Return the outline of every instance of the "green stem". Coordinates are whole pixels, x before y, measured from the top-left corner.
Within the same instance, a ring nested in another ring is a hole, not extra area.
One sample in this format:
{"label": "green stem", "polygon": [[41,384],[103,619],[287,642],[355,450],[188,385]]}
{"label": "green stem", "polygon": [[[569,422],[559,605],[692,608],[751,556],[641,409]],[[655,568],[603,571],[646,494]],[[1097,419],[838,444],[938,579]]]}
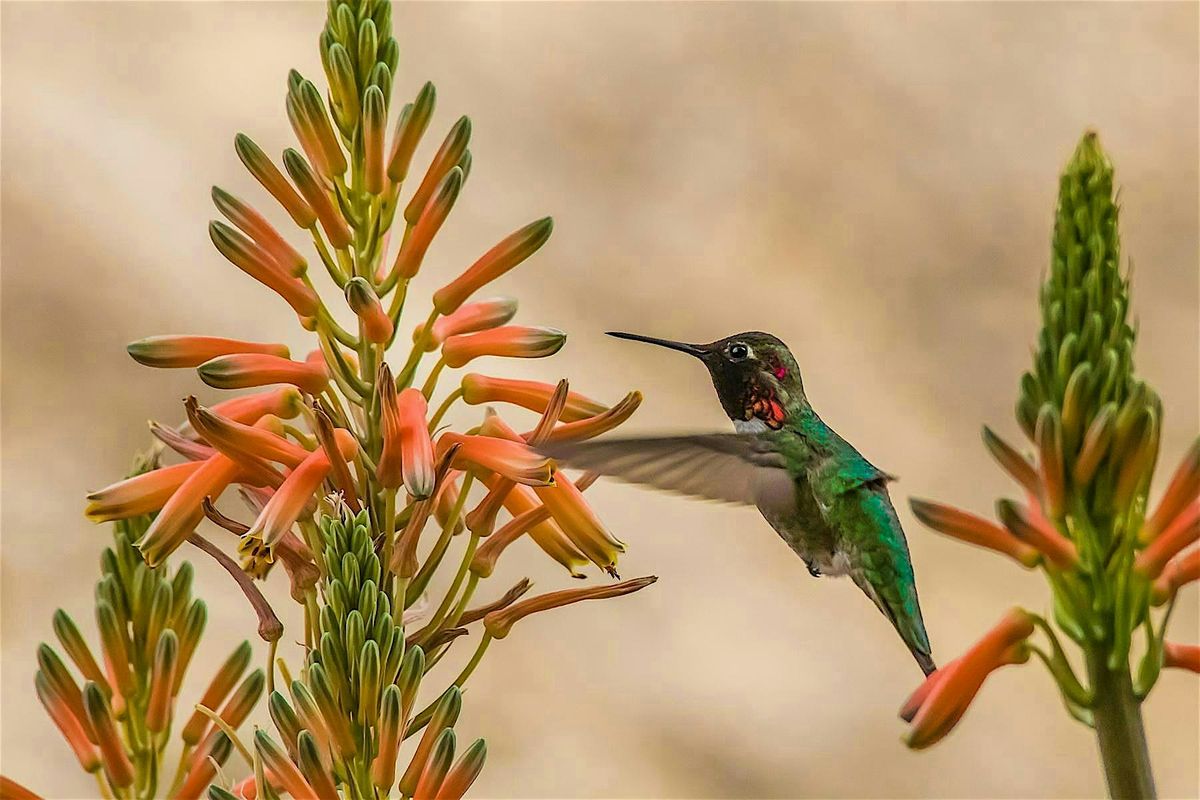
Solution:
{"label": "green stem", "polygon": [[1093,706],[1094,723],[1106,775],[1109,793],[1112,798],[1155,798],[1156,793],[1139,703],[1134,694],[1130,672],[1127,664],[1122,664],[1116,669],[1110,669],[1107,664],[1108,654],[1104,649],[1096,648],[1087,652],[1087,666],[1094,695]]}

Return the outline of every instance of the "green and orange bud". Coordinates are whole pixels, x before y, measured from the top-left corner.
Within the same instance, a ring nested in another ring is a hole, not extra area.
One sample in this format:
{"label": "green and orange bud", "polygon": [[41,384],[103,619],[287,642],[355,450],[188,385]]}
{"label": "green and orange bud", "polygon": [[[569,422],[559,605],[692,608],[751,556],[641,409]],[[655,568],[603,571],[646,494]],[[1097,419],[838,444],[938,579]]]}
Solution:
{"label": "green and orange bud", "polygon": [[239,354],[215,358],[202,364],[197,371],[203,381],[214,388],[225,389],[235,389],[265,386],[275,384],[290,384],[309,394],[318,395],[329,385],[329,374],[325,364],[308,361],[301,362],[269,355],[251,354]]}
{"label": "green and orange bud", "polygon": [[79,716],[82,712],[82,705],[77,709],[52,687],[45,674],[39,671],[35,678],[35,688],[38,697],[48,714],[71,748],[82,769],[91,774],[100,768],[100,756],[84,728],[84,719]]}
{"label": "green and orange bud", "polygon": [[1171,642],[1163,642],[1163,666],[1171,668],[1181,668],[1196,673],[1200,673],[1200,645],[1187,645]]}
{"label": "green and orange bud", "polygon": [[304,257],[282,237],[270,223],[253,208],[236,197],[215,185],[212,189],[212,198],[219,212],[229,220],[232,224],[265,249],[274,259],[284,271],[294,277],[300,277],[307,272],[307,263]]}
{"label": "green and orange bud", "polygon": [[1167,526],[1137,557],[1134,563],[1134,569],[1142,576],[1151,579],[1156,578],[1171,559],[1187,547],[1200,539],[1200,503],[1193,503],[1181,511]]}
{"label": "green and orange bud", "polygon": [[1014,448],[1002,439],[988,427],[984,425],[983,432],[983,438],[985,445],[991,454],[1004,470],[1029,493],[1037,494],[1040,490],[1038,474],[1033,465]]}
{"label": "green and orange bud", "polygon": [[167,629],[160,635],[153,659],[148,702],[145,714],[145,722],[148,730],[157,734],[166,729],[170,721],[176,668],[178,663],[178,639],[174,631]]}
{"label": "green and orange bud", "polygon": [[376,732],[378,745],[377,754],[371,764],[371,778],[375,786],[383,796],[387,796],[395,781],[395,768],[400,744],[403,738],[404,721],[403,717],[400,690],[393,684],[386,687],[381,698],[380,711]]}
{"label": "green and orange bud", "polygon": [[232,743],[226,735],[215,731],[215,737],[209,740],[205,747],[195,753],[191,760],[188,772],[173,796],[173,800],[198,800],[216,777],[218,767],[227,760],[232,750]]}
{"label": "green and orange bud", "polygon": [[88,504],[84,515],[90,520],[97,523],[129,518],[153,512],[162,508],[187,479],[201,469],[203,462],[191,461],[159,468],[123,480],[87,495]]}
{"label": "green and orange bud", "polygon": [[1152,541],[1175,520],[1182,510],[1200,496],[1200,438],[1197,438],[1189,448],[1172,477],[1158,505],[1143,527],[1140,538],[1143,543]]}
{"label": "green and orange bud", "polygon": [[440,697],[428,722],[408,767],[399,782],[399,789],[402,794],[411,796],[416,788],[422,773],[432,754],[436,742],[444,730],[451,729],[458,719],[462,707],[461,692],[458,686],[452,684]]}
{"label": "green and orange bud", "polygon": [[255,750],[261,759],[263,767],[272,777],[273,783],[277,783],[279,787],[296,800],[318,800],[318,795],[286,752],[267,735],[265,731],[258,729],[254,735]]}
{"label": "green and orange bud", "polygon": [[456,747],[456,737],[452,728],[446,728],[436,739],[431,753],[421,772],[412,794],[413,800],[435,800],[441,797],[440,788],[452,764]]}
{"label": "green and orange bud", "polygon": [[484,624],[487,631],[493,638],[502,639],[506,637],[515,623],[532,614],[588,600],[608,599],[634,593],[657,582],[657,576],[648,576],[611,584],[556,591],[518,602],[504,609],[487,614],[484,618]]}
{"label": "green and orange bud", "polygon": [[384,145],[387,112],[385,96],[378,86],[369,86],[363,96],[363,141],[365,168],[365,188],[370,194],[377,195],[382,194],[385,184]]}
{"label": "green and orange bud", "polygon": [[316,314],[320,301],[312,288],[296,278],[262,246],[233,228],[219,221],[212,221],[209,225],[210,238],[218,250],[234,265],[284,299],[300,317],[310,317]]}
{"label": "green and orange bud", "polygon": [[297,97],[300,109],[316,139],[315,144],[320,156],[319,161],[314,158],[314,162],[324,167],[324,175],[331,179],[345,174],[347,167],[347,161],[332,126],[319,91],[313,81],[305,80],[298,86]]}
{"label": "green and orange bud", "polygon": [[521,443],[486,436],[470,435],[447,432],[440,436],[437,443],[437,452],[440,457],[452,446],[459,445],[451,465],[455,469],[479,469],[495,473],[517,483],[535,486],[547,486],[552,480],[552,470],[549,461]]}
{"label": "green and orange bud", "polygon": [[1042,557],[1040,551],[1031,545],[1019,540],[1006,529],[981,517],[943,504],[912,498],[909,505],[917,519],[933,530],[971,544],[989,549],[1008,556],[1027,568],[1037,567]]}
{"label": "green and orange bud", "polygon": [[[614,429],[628,420],[641,404],[643,397],[640,392],[634,391],[610,408],[596,415],[579,420],[555,426],[546,436],[543,443],[570,442],[581,441],[593,438]],[[528,440],[533,431],[522,435]]]}
{"label": "green and orange bud", "polygon": [[[521,407],[543,415],[556,390],[556,385],[539,382],[491,377],[475,373],[468,373],[462,377],[461,385],[464,403],[475,405],[504,402]],[[570,391],[560,417],[561,422],[575,422],[597,416],[608,410],[606,406],[577,393]]]}
{"label": "green and orange bud", "polygon": [[126,348],[130,356],[137,362],[146,366],[161,368],[194,368],[213,358],[226,355],[246,353],[261,353],[286,358],[290,355],[288,348],[283,344],[262,343],[207,336],[168,335],[150,337],[130,343]]}
{"label": "green and orange bud", "polygon": [[455,166],[449,170],[427,202],[398,252],[393,267],[393,274],[404,280],[410,279],[416,275],[433,238],[437,235],[453,207],[462,188],[463,178],[462,170]]}
{"label": "green and orange bud", "polygon": [[235,138],[235,149],[239,157],[248,170],[259,182],[285,209],[299,228],[306,229],[312,227],[316,219],[315,213],[309,205],[296,191],[279,170],[256,144],[246,135],[239,133]]}
{"label": "green and orange bud", "polygon": [[522,228],[507,237],[482,256],[462,274],[435,292],[433,298],[435,308],[444,316],[452,314],[475,292],[517,266],[540,249],[550,237],[553,227],[552,218],[546,217]]}
{"label": "green and orange bud", "polygon": [[[518,304],[516,299],[507,297],[496,297],[464,305],[449,316],[441,317],[435,321],[430,336],[424,340],[426,352],[434,350],[449,337],[491,329],[506,324],[516,315]],[[413,343],[421,341],[426,327],[421,323],[413,330]]]}
{"label": "green and orange bud", "polygon": [[1084,487],[1091,483],[1102,461],[1107,454],[1113,439],[1117,409],[1115,403],[1106,403],[1095,416],[1084,435],[1080,450],[1073,467],[1072,477],[1077,487]]}
{"label": "green and orange bud", "polygon": [[415,224],[447,174],[459,163],[468,145],[471,133],[471,123],[469,117],[463,116],[455,124],[447,135],[433,159],[425,175],[404,211],[404,219],[411,225]]}
{"label": "green and orange bud", "polygon": [[1004,499],[996,503],[997,514],[1005,528],[1019,540],[1037,549],[1058,569],[1071,569],[1078,564],[1078,555],[1075,545],[1068,539],[1060,534],[1047,519],[1039,514],[1012,501]]}
{"label": "green and orange bud", "polygon": [[1042,407],[1036,422],[1034,439],[1038,446],[1041,477],[1041,496],[1047,513],[1051,520],[1059,520],[1065,512],[1066,494],[1062,425],[1057,410],[1049,403]]}
{"label": "green and orange bud", "polygon": [[1168,563],[1154,583],[1152,597],[1155,604],[1160,605],[1168,601],[1184,585],[1200,580],[1200,548],[1173,559]]}
{"label": "green and orange bud", "polygon": [[374,289],[366,279],[361,277],[355,277],[348,280],[344,289],[347,303],[360,322],[366,339],[372,343],[381,344],[391,340],[394,328],[392,322]]}
{"label": "green and orange bud", "polygon": [[308,783],[319,798],[334,798],[338,797],[334,780],[323,760],[322,749],[315,735],[310,730],[301,730],[297,739],[297,762],[301,772]]}
{"label": "green and orange bud", "polygon": [[[230,728],[235,729],[241,725],[253,710],[263,692],[265,685],[265,675],[261,669],[256,669],[247,676],[227,700],[217,716]],[[211,744],[224,735],[218,727],[213,726],[198,748],[198,752],[203,752],[211,747]]]}
{"label": "green and orange bud", "polygon": [[302,195],[314,212],[331,243],[336,249],[345,249],[352,241],[352,234],[345,219],[335,207],[328,193],[317,176],[301,154],[293,149],[289,148],[284,151],[283,158],[284,165]]}
{"label": "green and orange bud", "polygon": [[[120,619],[114,607],[107,602],[97,602],[95,613],[107,679],[104,683],[96,682],[102,686],[107,685],[117,694],[128,696],[135,691],[135,681],[130,665],[131,660],[130,645],[126,626],[124,620]],[[54,681],[54,675],[47,670],[48,676]],[[47,667],[43,663],[43,671]]]}
{"label": "green and orange bud", "polygon": [[1029,650],[1023,644],[1035,627],[1029,614],[1018,608],[1012,610],[976,644],[960,657],[931,674],[910,698],[901,711],[901,717],[913,725],[904,740],[911,749],[923,749],[939,741],[957,724],[989,675],[997,669],[1008,664],[1023,663],[1029,658]]}
{"label": "green and orange bud", "polygon": [[481,772],[486,760],[487,750],[485,740],[477,739],[463,754],[450,770],[438,790],[436,796],[440,800],[461,800]]}
{"label": "green and orange bud", "polygon": [[445,340],[442,347],[442,356],[447,365],[454,368],[462,367],[474,359],[489,356],[521,358],[543,358],[557,353],[565,343],[566,335],[562,330],[546,327],[516,326],[504,326],[472,334],[452,336]]}
{"label": "green and orange bud", "polygon": [[331,104],[340,128],[348,135],[352,134],[353,130],[359,119],[359,93],[352,63],[348,52],[342,44],[334,42],[324,51],[326,72],[330,85]]}
{"label": "green and orange bud", "polygon": [[[218,670],[209,685],[201,696],[199,704],[211,710],[216,709],[232,691],[250,663],[252,651],[249,641],[243,641]],[[181,737],[185,744],[194,745],[199,742],[209,724],[209,719],[199,711],[195,711],[182,728]]]}
{"label": "green and orange bud", "polygon": [[86,680],[92,681],[100,685],[104,685],[106,681],[105,677],[86,642],[73,620],[63,609],[57,609],[54,614],[52,626],[58,639],[67,654]]}
{"label": "green and orange bud", "polygon": [[101,763],[110,785],[116,788],[123,788],[132,784],[135,776],[133,767],[117,729],[108,700],[103,692],[96,684],[89,682],[83,687],[82,698],[87,719],[94,730]]}
{"label": "green and orange bud", "polygon": [[[302,681],[297,680],[292,682],[289,688],[296,714],[300,721],[302,728],[310,733],[314,739],[320,753],[327,753],[331,740],[330,729],[325,720],[312,693]],[[322,756],[322,764],[326,763],[324,756]]]}
{"label": "green and orange bud", "polygon": [[400,112],[394,137],[394,142],[387,169],[388,177],[397,184],[401,183],[406,179],[414,152],[429,124],[436,102],[436,93],[433,83],[426,82],[412,103],[406,104]]}
{"label": "green and orange bud", "polygon": [[552,486],[535,487],[534,491],[545,505],[554,519],[576,547],[594,564],[615,577],[618,555],[626,550],[624,544],[610,533],[584,499],[580,490],[562,472],[556,472]]}

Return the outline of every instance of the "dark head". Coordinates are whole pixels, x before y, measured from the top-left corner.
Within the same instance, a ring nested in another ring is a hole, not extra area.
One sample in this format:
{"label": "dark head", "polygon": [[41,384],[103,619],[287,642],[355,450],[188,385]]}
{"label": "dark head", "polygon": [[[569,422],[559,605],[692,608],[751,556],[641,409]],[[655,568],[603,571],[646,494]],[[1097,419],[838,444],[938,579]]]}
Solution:
{"label": "dark head", "polygon": [[693,355],[701,360],[709,370],[716,391],[726,413],[735,422],[748,422],[757,419],[774,429],[782,427],[789,414],[806,403],[800,372],[795,360],[786,345],[773,335],[760,332],[745,332],[721,339],[708,344],[690,344],[620,332],[608,332],[614,337],[653,344]]}

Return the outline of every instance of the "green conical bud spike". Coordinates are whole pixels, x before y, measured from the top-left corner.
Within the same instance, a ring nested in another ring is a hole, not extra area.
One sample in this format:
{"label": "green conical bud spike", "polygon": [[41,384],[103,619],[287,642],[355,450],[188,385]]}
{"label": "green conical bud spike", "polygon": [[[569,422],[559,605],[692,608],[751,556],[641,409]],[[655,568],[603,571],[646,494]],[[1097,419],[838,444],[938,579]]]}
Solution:
{"label": "green conical bud spike", "polygon": [[190,562],[184,561],[179,567],[172,579],[171,585],[172,597],[172,604],[170,618],[173,624],[181,621],[192,600],[191,592],[194,579],[194,570]]}
{"label": "green conical bud spike", "polygon": [[182,625],[177,629],[180,639],[178,663],[175,674],[173,693],[178,693],[183,677],[202,636],[207,620],[207,606],[203,601],[195,600],[186,612]]}
{"label": "green conical bud spike", "polygon": [[1038,446],[1046,511],[1052,520],[1060,519],[1065,512],[1066,488],[1063,447],[1062,426],[1058,413],[1052,404],[1046,403],[1040,411],[1035,426],[1035,441]]}
{"label": "green conical bud spike", "polygon": [[[387,38],[379,48],[378,56],[378,60],[386,65],[391,73],[395,76],[398,65],[399,53],[399,48],[395,39],[391,38]],[[383,28],[380,28],[382,37],[383,34]]]}
{"label": "green conical bud spike", "polygon": [[379,559],[373,556],[366,561],[366,565],[363,571],[363,582],[371,581],[377,584],[380,582],[381,574],[381,567]]}
{"label": "green conical bud spike", "polygon": [[[387,2],[383,2],[378,4],[372,12],[371,17],[378,32],[379,41],[385,44],[389,41],[395,42],[391,39],[392,29],[392,14],[391,3]],[[394,64],[389,66],[394,70]],[[382,60],[382,54],[378,57]]]}
{"label": "green conical bud spike", "polygon": [[289,70],[287,80],[288,92],[292,94],[297,93],[299,87],[305,80],[300,72],[294,68]]}
{"label": "green conical bud spike", "polygon": [[382,194],[385,184],[384,145],[386,118],[386,102],[382,90],[377,86],[369,86],[364,94],[363,103],[363,141],[365,168],[365,186],[368,192],[375,195]]}
{"label": "green conical bud spike", "polygon": [[57,609],[53,617],[53,629],[64,650],[80,671],[84,678],[103,687],[107,686],[106,679],[82,635],[71,617],[63,609]]}
{"label": "green conical bud spike", "polygon": [[360,565],[355,555],[351,553],[346,553],[342,559],[341,570],[346,588],[347,598],[353,598],[357,596],[361,583]]}
{"label": "green conical bud spike", "polygon": [[334,37],[349,48],[352,42],[356,41],[357,28],[355,15],[349,5],[341,3],[332,16]]}
{"label": "green conical bud spike", "polygon": [[379,648],[375,641],[367,641],[362,647],[359,657],[358,668],[358,693],[359,697],[358,718],[362,724],[373,724],[376,719],[381,680],[381,658]]}
{"label": "green conical bud spike", "polygon": [[329,48],[327,58],[328,64],[327,75],[330,84],[332,102],[340,130],[347,135],[352,133],[359,120],[360,112],[358,83],[348,51],[340,44],[335,43]]}
{"label": "green conical bud spike", "polygon": [[346,619],[345,634],[346,650],[348,654],[355,655],[360,651],[366,639],[364,620],[361,612],[356,609],[350,612]]}
{"label": "green conical bud spike", "polygon": [[[331,629],[338,626],[334,620],[343,620],[350,609],[350,605],[345,584],[340,580],[335,579],[327,585],[326,597],[327,604],[320,614],[323,629]],[[332,615],[330,621],[326,624],[325,617],[325,609],[329,609],[329,614]]]}
{"label": "green conical bud spike", "polygon": [[321,657],[321,664],[327,674],[329,685],[335,696],[346,698],[351,697],[351,684],[349,672],[347,654],[342,644],[332,633],[327,632],[322,635],[319,645],[319,650]]}
{"label": "green conical bud spike", "polygon": [[339,552],[334,546],[330,545],[324,550],[324,560],[329,572],[329,579],[341,581],[342,577],[340,569],[340,557]]}
{"label": "green conical bud spike", "polygon": [[366,580],[360,590],[357,609],[360,613],[366,630],[373,630],[375,619],[375,612],[379,594],[376,583],[371,580]]}
{"label": "green conical bud spike", "polygon": [[389,101],[392,91],[392,75],[386,64],[380,62],[375,64],[371,70],[368,77],[368,85],[379,87],[385,99]]}
{"label": "green conical bud spike", "polygon": [[294,758],[297,754],[297,740],[302,730],[302,726],[298,717],[286,698],[278,691],[273,691],[270,696],[268,702],[268,711],[288,751]]}
{"label": "green conical bud spike", "polygon": [[172,606],[172,594],[170,584],[163,582],[158,585],[150,605],[143,649],[145,663],[151,663],[161,632],[166,628],[170,615]]}
{"label": "green conical bud spike", "polygon": [[296,714],[301,723],[302,728],[310,731],[322,741],[328,741],[330,737],[329,727],[324,719],[312,693],[306,685],[301,680],[294,680],[289,687]]}
{"label": "green conical bud spike", "polygon": [[1090,400],[1092,368],[1090,363],[1085,362],[1077,365],[1067,382],[1064,394],[1062,413],[1062,425],[1064,452],[1069,460],[1076,451],[1083,428],[1087,421],[1084,416],[1090,411]]}
{"label": "green conical bud spike", "polygon": [[356,754],[357,750],[355,739],[350,730],[349,723],[339,706],[331,689],[327,675],[320,666],[310,666],[308,677],[312,696],[329,730],[331,738],[344,761],[348,760]]}
{"label": "green conical bud spike", "polygon": [[370,82],[368,78],[377,60],[377,49],[380,41],[377,28],[373,20],[367,19],[361,22],[358,28],[357,43],[357,53],[358,75],[361,84],[365,85]]}
{"label": "green conical bud spike", "polygon": [[417,694],[425,669],[425,656],[421,646],[412,646],[404,654],[400,670],[395,682],[401,694],[404,716],[407,720],[417,699]]}
{"label": "green conical bud spike", "polygon": [[447,135],[430,165],[420,185],[412,197],[404,212],[404,219],[410,224],[415,224],[433,194],[448,172],[455,167],[467,148],[471,132],[471,123],[469,118],[465,116],[459,119]]}
{"label": "green conical bud spike", "polygon": [[[377,620],[375,628],[371,636],[371,640],[376,641],[380,647],[381,667],[381,681],[386,684],[392,682],[396,674],[389,675],[387,671],[388,663],[392,653],[392,648],[396,641],[392,635],[395,628],[390,625],[390,614],[383,614]],[[382,622],[386,619],[389,624],[385,627]],[[397,671],[400,658],[396,658]],[[403,642],[403,636],[401,631],[400,641]]]}

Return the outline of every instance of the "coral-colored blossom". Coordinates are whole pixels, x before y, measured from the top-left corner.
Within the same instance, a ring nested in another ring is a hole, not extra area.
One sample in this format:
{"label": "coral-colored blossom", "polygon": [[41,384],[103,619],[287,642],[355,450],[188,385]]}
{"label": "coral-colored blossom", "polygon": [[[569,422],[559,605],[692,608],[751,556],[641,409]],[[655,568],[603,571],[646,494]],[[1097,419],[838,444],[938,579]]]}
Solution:
{"label": "coral-colored blossom", "polygon": [[619,554],[625,552],[625,545],[608,531],[588,504],[575,484],[560,472],[555,472],[553,485],[534,489],[555,520],[577,548],[590,560],[599,567],[612,575],[616,575],[616,565]]}
{"label": "coral-colored blossom", "polygon": [[[612,407],[598,414],[582,419],[557,425],[546,435],[543,443],[574,442],[590,439],[612,430],[627,421],[641,404],[643,397],[640,392],[634,390]],[[532,434],[531,431],[522,435],[527,441]]]}
{"label": "coral-colored blossom", "polygon": [[245,424],[253,424],[266,415],[273,415],[283,419],[294,419],[300,412],[303,405],[303,397],[297,389],[291,386],[279,388],[232,398],[213,405],[209,409],[215,414]]}
{"label": "coral-colored blossom", "polygon": [[1075,545],[1068,539],[1060,534],[1054,527],[1037,509],[1036,504],[1031,502],[1030,507],[1023,507],[1009,500],[1002,500],[997,502],[997,513],[1005,527],[1018,539],[1038,549],[1058,569],[1070,569],[1078,563],[1078,555]]}
{"label": "coral-colored blossom", "polygon": [[483,620],[489,634],[498,639],[505,638],[516,622],[528,615],[586,600],[612,598],[635,592],[652,584],[658,579],[655,575],[610,584],[581,588],[556,591],[518,602],[502,610],[489,613]]}
{"label": "coral-colored blossom", "polygon": [[953,507],[912,497],[910,504],[914,514],[922,523],[934,530],[968,543],[996,551],[1012,558],[1026,567],[1036,566],[1041,561],[1041,553],[1034,547],[1019,540],[1006,529],[981,517]]}
{"label": "coral-colored blossom", "polygon": [[901,711],[901,717],[913,724],[904,740],[912,749],[922,749],[936,743],[956,725],[991,672],[1008,664],[1025,662],[1030,655],[1022,643],[1035,630],[1032,618],[1023,609],[1015,608],[1006,614],[998,624],[964,654],[931,674],[909,699]]}
{"label": "coral-colored blossom", "polygon": [[88,504],[84,515],[90,520],[97,523],[129,518],[159,510],[190,476],[202,468],[203,462],[190,461],[179,464],[162,467],[123,480],[87,495]]}
{"label": "coral-colored blossom", "polygon": [[1182,509],[1200,496],[1200,438],[1197,438],[1185,454],[1154,512],[1145,523],[1141,532],[1143,542],[1152,541],[1177,517]]}
{"label": "coral-colored blossom", "polygon": [[240,466],[223,454],[218,453],[200,465],[168,499],[152,522],[137,546],[149,566],[156,566],[182,544],[203,518],[202,502],[207,497],[218,497],[238,475],[241,470]]}
{"label": "coral-colored blossom", "polygon": [[43,798],[20,784],[0,774],[0,800],[43,800]]}
{"label": "coral-colored blossom", "polygon": [[[500,402],[513,404],[540,414],[544,412],[556,389],[555,385],[539,382],[491,377],[475,373],[467,373],[462,379],[463,400],[470,405]],[[575,422],[599,415],[608,410],[606,406],[577,393],[570,392],[560,418],[561,422]]]}
{"label": "coral-colored blossom", "polygon": [[427,425],[427,404],[422,393],[412,387],[396,393],[389,369],[381,369],[377,387],[381,412],[383,446],[376,472],[381,484],[388,488],[397,488],[402,482],[413,498],[422,499],[433,493],[435,478],[434,449]]}
{"label": "coral-colored blossom", "polygon": [[518,483],[537,486],[549,485],[552,473],[550,462],[521,443],[486,436],[470,435],[447,432],[440,436],[437,443],[437,452],[439,456],[456,444],[461,445],[451,465],[456,469],[467,469],[473,467],[493,472]]}
{"label": "coral-colored blossom", "polygon": [[145,338],[131,343],[125,349],[135,361],[146,366],[162,368],[194,368],[207,361],[220,356],[244,353],[266,354],[286,358],[290,355],[289,349],[283,344],[263,343],[209,336],[189,335],[164,335]]}
{"label": "coral-colored blossom", "polygon": [[217,249],[232,263],[248,275],[276,293],[288,303],[300,317],[310,317],[316,314],[320,301],[315,291],[308,285],[292,276],[286,267],[280,265],[270,253],[260,245],[224,223],[214,220],[209,227],[210,237]]}
{"label": "coral-colored blossom", "polygon": [[390,341],[394,330],[394,326],[374,289],[367,280],[361,277],[355,277],[347,281],[344,291],[347,303],[362,325],[363,331],[368,341],[378,344]]}
{"label": "coral-colored blossom", "polygon": [[347,248],[351,243],[353,236],[345,219],[334,206],[329,194],[302,155],[293,148],[286,148],[283,154],[284,166],[299,191],[320,222],[332,246],[338,249]]}
{"label": "coral-colored blossom", "polygon": [[1177,592],[1179,588],[1187,584],[1200,580],[1200,549],[1196,549],[1172,559],[1165,567],[1153,586],[1153,598],[1155,603],[1160,604],[1165,602]]}
{"label": "coral-colored blossom", "polygon": [[456,201],[463,184],[463,171],[455,165],[445,174],[434,193],[430,197],[408,235],[397,253],[392,272],[401,279],[408,280],[415,276],[434,237],[438,232],[448,216]]}
{"label": "coral-colored blossom", "polygon": [[1137,557],[1134,563],[1134,569],[1144,576],[1153,579],[1159,575],[1168,561],[1184,549],[1200,539],[1200,503],[1194,503],[1181,511],[1150,543]]}
{"label": "coral-colored blossom", "polygon": [[308,451],[280,435],[282,427],[277,417],[265,415],[253,424],[249,425],[226,418],[196,403],[194,397],[189,397],[185,402],[189,419],[197,433],[216,449],[232,459],[240,461],[264,461],[277,462],[289,468],[296,468],[308,455]]}
{"label": "coral-colored blossom", "polygon": [[101,766],[98,752],[86,733],[82,722],[62,696],[54,691],[44,674],[40,673],[35,678],[35,687],[37,695],[51,719],[59,729],[74,753],[82,768],[89,773],[94,772]]}
{"label": "coral-colored blossom", "polygon": [[[436,320],[425,346],[427,352],[435,349],[451,336],[477,332],[500,326],[508,322],[515,316],[518,306],[517,299],[509,297],[495,297],[464,305],[448,316],[442,317]],[[425,331],[424,322],[413,329],[413,343],[420,341]]]}
{"label": "coral-colored blossom", "polygon": [[560,350],[565,342],[566,334],[558,329],[544,327],[504,326],[472,334],[451,336],[442,345],[442,356],[448,366],[455,368],[462,367],[476,358],[488,356],[526,358],[539,358],[552,355]]}
{"label": "coral-colored blossom", "polygon": [[[527,528],[529,535],[544,552],[568,570],[572,577],[584,578],[581,568],[589,562],[554,520],[548,518]],[[533,490],[526,486],[516,485],[504,498],[505,509],[516,519],[542,506]],[[482,478],[485,484],[491,486],[501,478],[492,475]]]}
{"label": "coral-colored blossom", "polygon": [[510,235],[493,247],[457,278],[434,293],[433,300],[435,308],[443,315],[452,314],[478,289],[496,279],[519,264],[538,250],[550,237],[553,227],[553,220],[548,217],[529,224]]}
{"label": "coral-colored blossom", "polygon": [[1171,642],[1164,642],[1163,646],[1164,656],[1163,666],[1173,668],[1181,668],[1200,674],[1200,645],[1188,645]]}
{"label": "coral-colored blossom", "polygon": [[323,391],[329,383],[329,374],[325,365],[308,361],[300,362],[268,355],[254,354],[241,354],[215,358],[201,365],[198,369],[201,379],[208,385],[221,389],[233,389],[264,386],[274,384],[291,384],[310,394],[316,395]]}

